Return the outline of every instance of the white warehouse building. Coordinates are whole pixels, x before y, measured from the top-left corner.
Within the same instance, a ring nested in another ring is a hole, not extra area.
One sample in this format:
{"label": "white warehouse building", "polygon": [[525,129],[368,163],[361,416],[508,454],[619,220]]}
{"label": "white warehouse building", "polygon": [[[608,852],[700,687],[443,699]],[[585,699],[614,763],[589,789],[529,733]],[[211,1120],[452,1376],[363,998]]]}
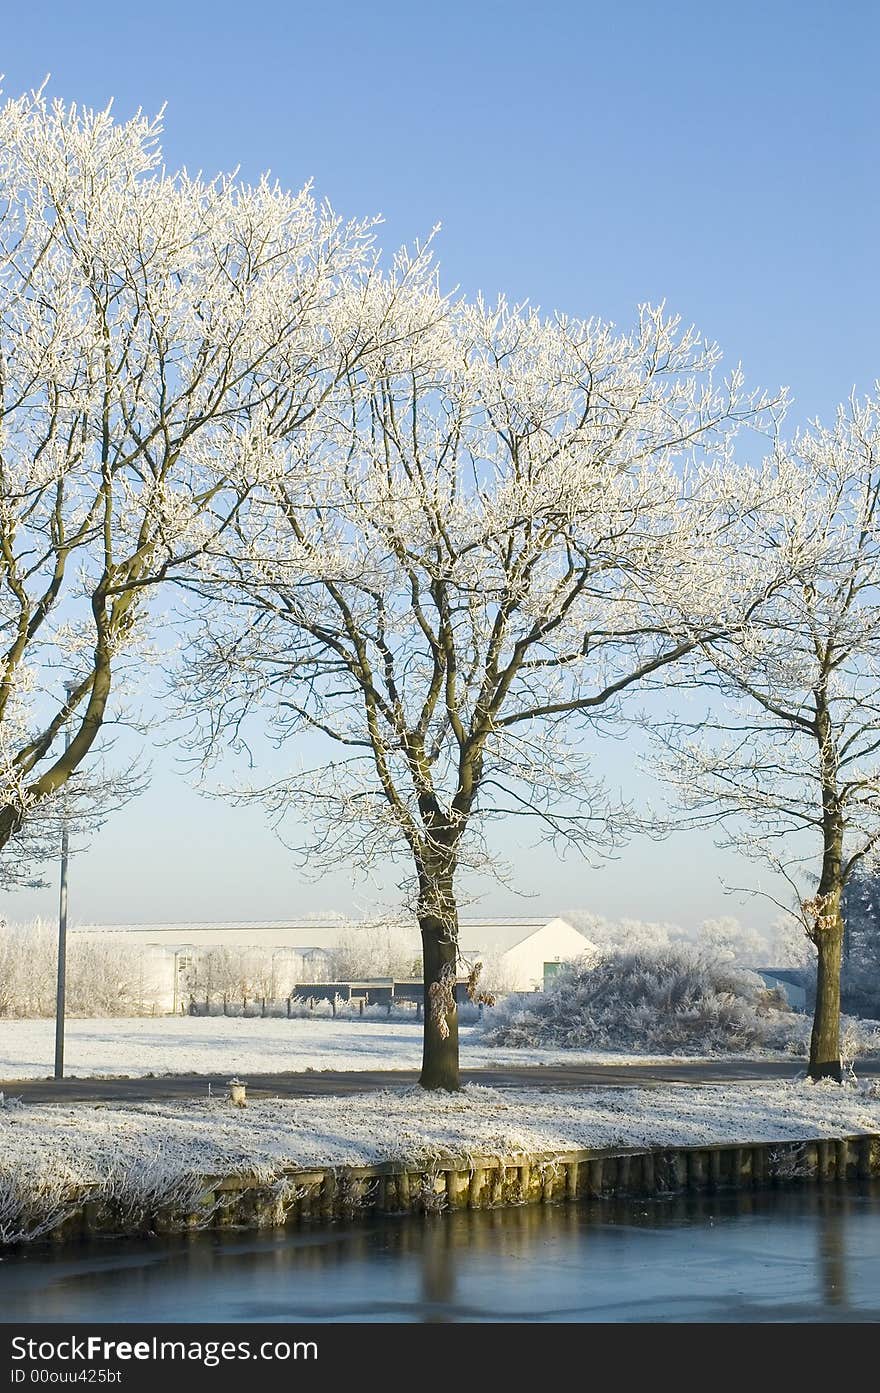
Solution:
{"label": "white warehouse building", "polygon": [[[344,922],[310,921],[243,921],[219,923],[84,924],[70,929],[73,952],[77,941],[100,941],[131,955],[139,1010],[149,1014],[177,1013],[205,989],[206,962],[212,954],[235,959],[242,964],[242,975],[250,978],[253,996],[285,997],[296,983],[329,982],[332,970],[332,943]],[[485,984],[494,990],[540,991],[561,965],[594,950],[593,945],[564,919],[554,918],[548,922],[540,919],[502,920],[461,920],[460,928],[461,952],[467,964],[483,961]],[[322,946],[308,940],[318,936],[325,940]]]}
{"label": "white warehouse building", "polygon": [[502,922],[489,920],[474,922],[463,920],[460,927],[460,942],[463,955],[470,961],[483,961],[487,985],[494,986],[499,990],[522,991],[542,990],[551,978],[563,965],[585,955],[594,956],[596,951],[595,945],[563,918],[557,917],[547,922],[540,919]]}

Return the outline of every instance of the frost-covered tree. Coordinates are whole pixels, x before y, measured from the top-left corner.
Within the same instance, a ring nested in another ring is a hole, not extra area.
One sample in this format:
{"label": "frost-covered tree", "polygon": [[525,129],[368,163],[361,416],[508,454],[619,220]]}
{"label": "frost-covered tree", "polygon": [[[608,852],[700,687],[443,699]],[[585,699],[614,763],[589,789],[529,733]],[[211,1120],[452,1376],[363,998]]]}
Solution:
{"label": "frost-covered tree", "polygon": [[233,947],[213,947],[193,952],[186,974],[185,987],[193,996],[210,1001],[216,998],[239,1001],[254,995],[251,978],[243,949]]}
{"label": "frost-covered tree", "polygon": [[417,933],[411,927],[393,923],[363,923],[349,922],[341,928],[333,944],[331,972],[334,981],[356,980],[376,977],[409,978],[420,971],[420,945]]}
{"label": "frost-covered tree", "polygon": [[856,873],[849,878],[843,894],[844,941],[842,975],[842,997],[844,1009],[854,1014],[880,1018],[880,876]]}
{"label": "frost-covered tree", "polygon": [[696,941],[702,949],[719,960],[734,962],[741,967],[751,968],[769,965],[767,959],[767,938],[754,929],[743,925],[733,915],[704,920],[697,932]]}
{"label": "frost-covered tree", "polygon": [[727,915],[704,920],[694,933],[679,924],[666,922],[647,922],[625,918],[610,920],[585,910],[566,910],[563,917],[582,932],[588,940],[602,950],[627,951],[652,951],[676,945],[689,945],[721,960],[731,962],[742,968],[784,967],[804,970],[805,984],[810,975],[808,968],[812,957],[810,945],[799,924],[794,923],[790,915],[780,915],[775,923],[761,931]]}
{"label": "frost-covered tree", "polygon": [[[261,442],[277,431],[291,441],[334,381],[351,369],[381,326],[369,224],[344,225],[306,189],[293,195],[265,179],[249,187],[226,175],[211,181],[165,172],[158,143],[160,121],[140,114],[128,121],[45,98],[41,91],[0,108],[0,851],[17,835],[30,811],[55,797],[94,750],[126,659],[141,658],[155,589],[207,545],[217,546],[242,505],[238,485],[257,430]],[[236,489],[227,488],[226,472],[235,469]]]}
{"label": "frost-covered tree", "polygon": [[832,428],[813,427],[779,449],[761,470],[742,474],[742,500],[728,582],[735,587],[743,574],[770,566],[790,580],[774,587],[745,627],[703,646],[693,680],[701,689],[714,688],[721,699],[709,716],[675,720],[666,728],[667,772],[698,821],[725,824],[727,844],[770,863],[791,885],[801,925],[817,951],[816,1002],[810,1058],[810,1076],[840,1078],[840,987],[843,938],[842,897],[849,878],[873,864],[880,841],[880,403],[871,399],[841,408]]}
{"label": "frost-covered tree", "polygon": [[72,857],[87,849],[94,835],[114,813],[144,790],[150,780],[146,771],[136,759],[125,768],[107,768],[106,748],[99,753],[94,747],[87,763],[72,772],[58,795],[28,802],[26,815],[0,852],[0,884],[7,890],[17,886],[40,888],[47,886],[47,867],[60,856],[63,834],[67,833],[68,855]]}
{"label": "frost-covered tree", "polygon": [[400,334],[401,343],[348,377],[348,394],[287,445],[272,443],[242,478],[243,503],[236,520],[241,547],[203,569],[197,585],[209,605],[186,691],[201,701],[205,750],[223,749],[230,730],[243,739],[248,717],[266,715],[280,742],[307,731],[321,748],[314,767],[253,791],[279,819],[293,811],[312,820],[311,867],[345,858],[360,868],[401,858],[410,866],[411,902],[422,936],[425,985],[425,1039],[421,1083],[430,1089],[459,1087],[457,1021],[453,991],[458,963],[457,876],[491,865],[486,830],[492,818],[532,816],[557,843],[595,855],[620,845],[630,820],[590,771],[593,740],[620,719],[626,692],[666,673],[704,631],[703,612],[717,613],[712,562],[725,472],[692,467],[699,448],[726,452],[737,420],[757,412],[737,372],[720,379],[718,350],[659,311],[645,308],[631,333],[501,305],[461,305],[426,332]]}
{"label": "frost-covered tree", "polygon": [[650,949],[663,947],[689,938],[688,932],[680,925],[668,922],[644,921],[624,917],[615,921],[585,910],[566,910],[562,917],[581,932],[589,942],[604,949],[628,947],[632,949]]}

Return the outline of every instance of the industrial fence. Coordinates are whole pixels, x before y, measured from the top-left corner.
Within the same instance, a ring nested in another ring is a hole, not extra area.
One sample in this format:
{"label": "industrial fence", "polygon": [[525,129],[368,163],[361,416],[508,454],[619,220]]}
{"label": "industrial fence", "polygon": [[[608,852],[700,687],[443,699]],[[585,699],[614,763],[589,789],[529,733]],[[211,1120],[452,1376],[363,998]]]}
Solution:
{"label": "industrial fence", "polygon": [[[421,1020],[423,1013],[424,987],[421,981],[382,981],[297,983],[286,997],[232,995],[228,993],[198,997],[192,993],[180,1006],[181,1013],[196,1016],[233,1016],[241,1018],[305,1018],[318,1016],[379,1019],[398,1018]],[[470,1002],[467,992],[467,980],[457,982],[455,993],[461,1021],[466,1022],[482,1018],[483,1007]]]}

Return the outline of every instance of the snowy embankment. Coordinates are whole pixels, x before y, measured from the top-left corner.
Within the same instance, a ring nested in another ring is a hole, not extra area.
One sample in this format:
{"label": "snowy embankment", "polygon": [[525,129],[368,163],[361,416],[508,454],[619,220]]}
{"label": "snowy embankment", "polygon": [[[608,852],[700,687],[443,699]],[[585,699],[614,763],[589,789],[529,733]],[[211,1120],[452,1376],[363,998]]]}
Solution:
{"label": "snowy embankment", "polygon": [[648,1089],[584,1089],[575,1094],[521,1089],[466,1088],[459,1094],[427,1094],[418,1088],[389,1089],[352,1098],[269,1099],[238,1109],[222,1098],[174,1105],[25,1105],[10,1099],[0,1107],[0,1244],[41,1237],[88,1199],[110,1203],[134,1232],[159,1208],[170,1206],[185,1216],[195,1208],[209,1178],[251,1177],[260,1184],[285,1184],[284,1172],[394,1162],[408,1170],[428,1170],[442,1158],[532,1158],[589,1148],[739,1145],[880,1133],[880,1090],[875,1083],[850,1088],[800,1082],[691,1088],[679,1085]]}
{"label": "snowy embankment", "polygon": [[440,1154],[508,1156],[546,1151],[623,1146],[690,1146],[828,1137],[880,1131],[880,1085],[867,1083],[857,1087],[802,1081],[740,1085],[670,1085],[648,1089],[603,1089],[559,1092],[533,1089],[493,1089],[472,1085],[455,1095],[409,1087],[359,1095],[251,1101],[241,1110],[222,1098],[170,1104],[7,1104],[0,1108],[0,1170],[33,1173],[44,1168],[79,1179],[97,1178],[112,1168],[159,1156],[206,1174],[223,1175],[275,1167],[368,1164],[396,1159],[419,1160]]}
{"label": "snowy embankment", "polygon": [[[171,1016],[152,1018],[71,1019],[67,1022],[65,1049],[66,1074],[80,1077],[118,1075],[133,1077],[175,1074],[249,1075],[311,1070],[378,1070],[419,1069],[421,1062],[422,1026],[415,1021],[252,1018]],[[479,1026],[461,1027],[461,1066],[472,1069],[508,1065],[550,1065],[607,1062],[668,1062],[676,1056],[555,1048],[494,1047],[487,1044]],[[42,1078],[50,1074],[54,1055],[54,1022],[49,1020],[0,1019],[0,1079]]]}
{"label": "snowy embankment", "polygon": [[880,1132],[880,1091],[875,1084],[852,1087],[801,1082],[752,1085],[584,1090],[573,1094],[525,1089],[499,1091],[473,1086],[451,1096],[408,1087],[358,1096],[259,1101],[239,1110],[223,1099],[172,1105],[26,1105],[7,1102],[0,1110],[0,1238],[37,1237],[86,1196],[111,1200],[129,1214],[142,1214],[156,1204],[183,1203],[199,1194],[201,1178],[248,1175],[270,1184],[284,1171],[396,1161],[412,1169],[428,1168],[441,1156],[529,1157],[586,1148],[703,1146],[834,1137]]}

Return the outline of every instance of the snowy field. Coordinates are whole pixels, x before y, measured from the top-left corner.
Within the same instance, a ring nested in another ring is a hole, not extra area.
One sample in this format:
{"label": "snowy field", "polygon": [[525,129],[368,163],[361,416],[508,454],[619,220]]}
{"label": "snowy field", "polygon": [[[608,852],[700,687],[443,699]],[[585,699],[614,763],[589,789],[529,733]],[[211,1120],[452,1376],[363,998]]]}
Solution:
{"label": "snowy field", "polygon": [[[368,1020],[225,1018],[221,1016],[69,1020],[65,1040],[66,1074],[79,1077],[120,1075],[134,1077],[174,1074],[212,1074],[241,1075],[310,1070],[378,1070],[419,1069],[421,1062],[421,1023]],[[668,1062],[671,1056],[611,1054],[605,1052],[487,1046],[478,1025],[461,1027],[461,1066],[470,1069],[506,1065],[545,1065],[608,1062]],[[0,1020],[0,1079],[42,1078],[51,1074],[54,1055],[54,1023],[50,1020]]]}

